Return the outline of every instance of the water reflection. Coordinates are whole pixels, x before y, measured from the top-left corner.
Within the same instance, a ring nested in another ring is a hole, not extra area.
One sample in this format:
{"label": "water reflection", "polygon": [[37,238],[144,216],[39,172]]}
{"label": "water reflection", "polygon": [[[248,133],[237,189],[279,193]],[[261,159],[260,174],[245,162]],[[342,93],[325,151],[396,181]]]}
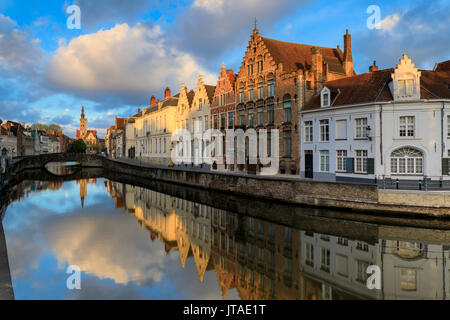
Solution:
{"label": "water reflection", "polygon": [[[447,283],[450,278],[448,265],[450,236],[448,232],[377,225],[378,238],[370,243],[341,235],[330,235],[308,230],[300,230],[284,225],[175,197],[152,190],[102,179],[91,179],[67,183],[25,182],[17,190],[17,202],[8,209],[4,222],[14,286],[17,296],[42,298],[44,290],[37,285],[49,280],[38,278],[47,273],[53,274],[52,282],[59,285],[57,292],[52,292],[51,298],[126,298],[165,299],[171,298],[206,299],[212,298],[275,299],[446,299],[450,294]],[[81,265],[86,277],[84,284],[89,288],[76,293],[69,292],[62,286],[65,282],[64,267],[69,264]],[[369,290],[366,285],[367,275],[366,270],[369,265],[380,266],[382,274],[382,290]],[[58,196],[71,203],[63,217]],[[334,220],[335,226],[351,222]],[[34,286],[26,285],[27,281],[35,282]],[[29,205],[16,208],[18,203]],[[30,266],[40,271],[29,271]],[[142,230],[136,229],[136,220]],[[19,216],[19,209],[25,216]],[[45,195],[38,193],[47,190]]]}
{"label": "water reflection", "polygon": [[45,168],[51,173],[58,176],[63,176],[70,175],[80,170],[81,168],[79,163],[77,162],[51,162],[47,164],[46,164]]}

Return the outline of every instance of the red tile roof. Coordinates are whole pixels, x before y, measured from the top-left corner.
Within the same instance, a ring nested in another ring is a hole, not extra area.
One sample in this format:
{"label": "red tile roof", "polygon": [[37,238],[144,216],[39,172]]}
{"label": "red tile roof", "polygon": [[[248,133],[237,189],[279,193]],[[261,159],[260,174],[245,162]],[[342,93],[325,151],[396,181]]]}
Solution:
{"label": "red tile roof", "polygon": [[291,72],[300,69],[306,70],[310,69],[312,62],[312,56],[311,49],[314,47],[321,49],[323,58],[329,65],[329,71],[332,72],[346,74],[342,66],[343,60],[343,55],[340,50],[331,48],[286,42],[272,39],[261,37],[263,41],[276,63],[283,63],[284,71]]}
{"label": "red tile roof", "polygon": [[216,86],[209,85],[205,85],[205,87],[210,104],[211,103],[212,103],[216,87]]}
{"label": "red tile roof", "polygon": [[434,71],[450,71],[450,60],[448,60],[443,62],[437,63],[434,69]]}
{"label": "red tile roof", "polygon": [[[392,101],[393,97],[391,93],[388,84],[393,80],[391,75],[395,69],[386,69],[326,82],[325,86],[331,90],[331,101],[333,107],[346,105],[350,105],[363,103]],[[450,99],[450,90],[447,88],[450,83],[450,72],[438,72],[426,70],[421,70],[421,99],[436,99],[441,98]],[[309,110],[320,109],[321,105],[320,94],[316,94],[303,108],[303,110]]]}

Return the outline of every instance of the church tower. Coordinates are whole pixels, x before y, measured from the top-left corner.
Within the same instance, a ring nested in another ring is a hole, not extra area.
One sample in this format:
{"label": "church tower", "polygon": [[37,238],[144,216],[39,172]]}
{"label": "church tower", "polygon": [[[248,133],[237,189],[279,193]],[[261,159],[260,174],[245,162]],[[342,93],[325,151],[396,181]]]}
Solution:
{"label": "church tower", "polygon": [[85,118],[84,107],[83,105],[82,109],[80,123],[80,133],[82,138],[85,138],[87,135],[87,119]]}

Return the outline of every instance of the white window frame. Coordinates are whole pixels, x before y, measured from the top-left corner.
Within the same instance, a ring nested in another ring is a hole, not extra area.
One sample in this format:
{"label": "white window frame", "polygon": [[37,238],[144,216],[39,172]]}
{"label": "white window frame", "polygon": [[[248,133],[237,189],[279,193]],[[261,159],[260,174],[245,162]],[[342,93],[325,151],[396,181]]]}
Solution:
{"label": "white window frame", "polygon": [[329,142],[330,137],[330,133],[329,126],[330,122],[329,119],[321,119],[323,120],[319,120],[319,130],[320,134],[319,136],[320,142]]}
{"label": "white window frame", "polygon": [[359,173],[366,174],[367,172],[367,164],[368,154],[368,150],[355,150],[355,173]]}
{"label": "white window frame", "polygon": [[314,138],[313,131],[313,121],[309,121],[311,120],[307,121],[304,121],[304,142],[313,142],[313,136]]}
{"label": "white window frame", "polygon": [[361,118],[356,118],[355,121],[355,139],[363,139],[367,137],[366,133],[367,131],[368,121],[369,120],[365,117]]}
{"label": "white window frame", "polygon": [[[409,116],[400,116],[399,119],[399,136],[403,138],[406,137],[415,137],[415,116],[407,115]],[[402,131],[404,131],[403,133],[402,135]]]}
{"label": "white window frame", "polygon": [[329,150],[320,150],[319,155],[319,166],[320,172],[329,172],[330,170],[330,163]]}
{"label": "white window frame", "polygon": [[346,172],[347,170],[346,165],[346,161],[348,153],[347,150],[336,150],[336,172]]}
{"label": "white window frame", "polygon": [[324,87],[321,92],[321,107],[329,107],[331,103],[331,97],[330,90],[326,87]]}

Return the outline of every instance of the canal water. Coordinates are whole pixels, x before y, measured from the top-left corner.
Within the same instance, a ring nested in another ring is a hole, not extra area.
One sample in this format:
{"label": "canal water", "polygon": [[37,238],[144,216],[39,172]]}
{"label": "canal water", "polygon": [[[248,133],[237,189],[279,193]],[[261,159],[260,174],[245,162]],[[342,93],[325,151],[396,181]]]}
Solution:
{"label": "canal water", "polygon": [[[450,297],[450,233],[446,230],[406,227],[321,217],[316,208],[301,224],[276,221],[280,211],[263,212],[274,209],[255,200],[247,200],[249,208],[259,208],[261,214],[251,216],[220,207],[221,200],[212,206],[153,190],[100,178],[91,178],[72,181],[25,181],[16,186],[14,197],[4,213],[3,224],[13,289],[16,299],[308,299],[445,299]],[[69,266],[76,266],[80,271],[80,289],[69,290],[66,282],[74,273],[67,273]],[[368,266],[374,266],[379,276],[379,288],[367,288]],[[224,195],[217,194],[218,201]]]}

